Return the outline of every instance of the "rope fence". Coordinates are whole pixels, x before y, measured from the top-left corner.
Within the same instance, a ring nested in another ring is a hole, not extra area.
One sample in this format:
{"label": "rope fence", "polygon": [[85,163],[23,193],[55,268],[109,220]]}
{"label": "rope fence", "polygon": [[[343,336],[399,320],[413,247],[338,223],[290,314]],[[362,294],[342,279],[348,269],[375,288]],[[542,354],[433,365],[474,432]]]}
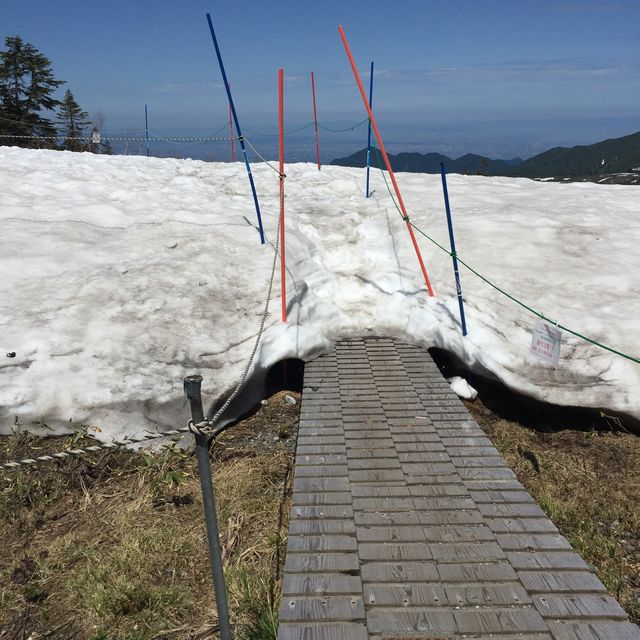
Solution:
{"label": "rope fence", "polygon": [[[164,438],[177,439],[188,433],[206,435],[213,439],[228,427],[226,426],[215,428],[230,405],[235,399],[244,385],[254,361],[264,330],[269,311],[279,253],[280,223],[279,219],[274,248],[274,256],[265,299],[265,303],[254,345],[239,380],[234,389],[222,406],[212,417],[198,424],[189,421],[186,426],[161,432],[149,432],[110,442],[100,443],[85,447],[68,449],[54,453],[0,463],[0,469],[8,470],[34,466],[42,463],[59,461],[79,457],[102,450],[112,450]],[[389,185],[377,145],[372,144],[377,160],[377,168],[381,171],[385,186],[394,205],[400,216],[418,233],[450,257],[456,257],[459,263],[492,288],[533,315],[586,342],[640,365],[640,358],[630,355],[592,338],[551,319],[545,314],[519,299],[481,273],[462,258],[458,253],[447,248],[414,223],[409,217],[403,214]],[[184,137],[168,136],[158,136],[154,134],[150,141],[202,143],[212,141],[244,140],[258,158],[278,175],[281,180],[287,177],[265,158],[246,136],[188,136]],[[130,141],[147,142],[147,137],[127,136],[102,136],[99,141]],[[2,134],[0,138],[37,139],[46,140],[67,138],[63,136],[25,136]],[[369,118],[365,119],[346,129],[330,129],[320,125],[323,130],[337,133],[354,130],[368,122]],[[314,121],[301,127],[284,133],[288,136],[314,126]],[[79,141],[96,141],[93,137],[70,138]],[[252,135],[271,136],[257,132],[251,132]]]}
{"label": "rope fence", "polygon": [[491,287],[532,314],[564,331],[589,343],[640,365],[640,358],[632,356],[587,336],[560,323],[551,319],[542,312],[535,309],[511,294],[482,274],[460,257],[457,252],[452,252],[421,229],[407,217],[403,215],[389,186],[382,164],[379,151],[374,143],[373,147],[378,161],[377,168],[381,171],[386,188],[396,209],[402,218],[410,224],[412,228],[445,253],[451,257],[456,257],[459,263]]}

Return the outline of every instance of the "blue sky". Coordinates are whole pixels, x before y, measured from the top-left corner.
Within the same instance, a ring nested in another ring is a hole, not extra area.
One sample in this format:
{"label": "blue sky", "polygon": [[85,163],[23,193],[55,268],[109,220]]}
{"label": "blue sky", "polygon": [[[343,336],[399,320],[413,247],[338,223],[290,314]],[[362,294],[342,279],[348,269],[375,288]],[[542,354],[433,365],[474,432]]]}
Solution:
{"label": "blue sky", "polygon": [[106,2],[61,0],[0,0],[0,37],[19,34],[51,59],[54,70],[90,114],[105,113],[107,129],[118,132],[143,127],[144,103],[149,104],[151,128],[159,132],[213,131],[226,122],[226,100],[204,13],[211,12],[243,126],[264,131],[274,130],[276,119],[276,73],[281,65],[286,73],[286,124],[292,127],[312,120],[309,71],[316,73],[319,119],[329,126],[355,122],[366,117],[336,27],[342,23],[364,76],[372,59],[376,63],[374,109],[390,148],[458,152],[473,151],[495,155],[529,155],[549,146],[590,142],[640,130],[640,0],[607,1],[485,0],[307,1],[110,0]]}

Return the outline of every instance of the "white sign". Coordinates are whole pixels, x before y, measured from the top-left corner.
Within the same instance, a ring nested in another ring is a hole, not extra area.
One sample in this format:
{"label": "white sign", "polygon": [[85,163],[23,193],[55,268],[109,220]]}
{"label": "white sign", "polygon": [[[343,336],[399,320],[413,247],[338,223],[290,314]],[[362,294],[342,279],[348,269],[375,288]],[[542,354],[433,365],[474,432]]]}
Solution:
{"label": "white sign", "polygon": [[539,319],[533,329],[531,351],[538,356],[550,362],[556,367],[559,361],[561,340],[561,333],[559,329]]}
{"label": "white sign", "polygon": [[95,130],[92,133],[92,143],[95,144],[99,144],[101,141],[101,135],[99,131]]}

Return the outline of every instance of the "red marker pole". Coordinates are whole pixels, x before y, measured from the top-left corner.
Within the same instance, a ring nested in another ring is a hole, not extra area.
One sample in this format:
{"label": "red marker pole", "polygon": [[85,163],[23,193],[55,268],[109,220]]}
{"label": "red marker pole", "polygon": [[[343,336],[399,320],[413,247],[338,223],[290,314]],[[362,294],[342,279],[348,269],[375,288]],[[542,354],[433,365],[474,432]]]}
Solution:
{"label": "red marker pole", "polygon": [[345,34],[341,24],[338,29],[347,55],[365,106],[388,172],[394,188],[400,208],[413,244],[428,291],[430,297],[435,295],[428,276],[416,238],[409,220],[402,196],[393,172],[375,119],[372,111],[369,105],[365,91]]}
{"label": "red marker pole", "polygon": [[280,189],[280,244],[281,266],[282,313],[282,322],[287,322],[286,282],[285,236],[284,199],[284,120],[283,110],[284,108],[283,91],[283,69],[279,69],[278,74],[279,117],[279,157]]}
{"label": "red marker pole", "polygon": [[314,117],[315,133],[316,153],[317,165],[319,171],[321,168],[319,147],[318,126],[317,116],[316,99],[314,76],[314,72],[312,70],[311,75],[311,84],[312,88],[313,108]]}

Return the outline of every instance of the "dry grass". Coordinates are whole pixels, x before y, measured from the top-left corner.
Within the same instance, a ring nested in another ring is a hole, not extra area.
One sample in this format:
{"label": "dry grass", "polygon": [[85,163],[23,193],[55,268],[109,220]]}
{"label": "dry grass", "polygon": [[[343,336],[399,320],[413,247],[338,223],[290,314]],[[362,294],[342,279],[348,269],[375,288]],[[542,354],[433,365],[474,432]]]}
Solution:
{"label": "dry grass", "polygon": [[[196,463],[191,455],[172,445],[154,453],[120,451],[24,471],[0,473],[0,538],[4,542],[0,563],[0,636],[1,640],[53,639],[133,640],[189,638],[212,639],[216,620]],[[212,461],[230,607],[236,637],[258,640],[276,637],[279,600],[279,570],[287,528],[290,473],[293,456],[290,444],[295,435],[298,405],[288,405],[279,393],[255,415],[227,432],[213,450]],[[22,432],[0,439],[0,459],[14,459],[41,450],[58,450],[64,443],[59,439],[40,440]]]}
{"label": "dry grass", "polygon": [[587,562],[594,566],[600,579],[627,611],[634,623],[640,622],[640,437],[623,431],[563,430],[544,431],[499,418],[477,400],[466,407],[491,438],[523,484]]}

